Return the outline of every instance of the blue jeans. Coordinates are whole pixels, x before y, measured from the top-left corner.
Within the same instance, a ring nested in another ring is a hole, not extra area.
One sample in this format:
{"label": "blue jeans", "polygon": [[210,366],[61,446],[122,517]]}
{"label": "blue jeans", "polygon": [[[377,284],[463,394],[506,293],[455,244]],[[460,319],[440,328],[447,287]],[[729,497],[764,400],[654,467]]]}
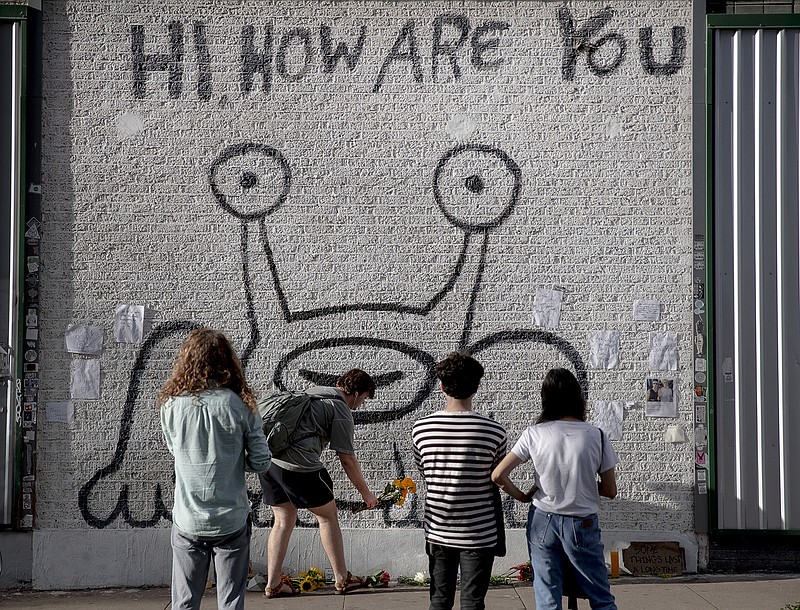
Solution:
{"label": "blue jeans", "polygon": [[610,590],[597,514],[584,517],[574,517],[549,513],[537,509],[531,504],[526,531],[530,556],[534,574],[533,583],[537,610],[562,610],[562,562],[565,556],[573,566],[576,580],[588,597],[592,610],[618,610]]}
{"label": "blue jeans", "polygon": [[173,525],[171,533],[171,541],[173,552],[172,587],[171,593],[173,610],[195,610],[199,608],[204,593],[210,562],[213,557],[216,574],[217,601],[219,610],[244,610],[244,605],[250,554],[251,524],[248,518],[248,523],[242,530],[227,536],[201,538],[186,534]]}
{"label": "blue jeans", "polygon": [[427,542],[426,551],[429,557],[430,585],[430,610],[448,610],[453,609],[459,566],[461,570],[461,585],[460,606],[462,610],[485,610],[485,598],[489,585],[494,558],[494,549],[463,549],[435,544]]}

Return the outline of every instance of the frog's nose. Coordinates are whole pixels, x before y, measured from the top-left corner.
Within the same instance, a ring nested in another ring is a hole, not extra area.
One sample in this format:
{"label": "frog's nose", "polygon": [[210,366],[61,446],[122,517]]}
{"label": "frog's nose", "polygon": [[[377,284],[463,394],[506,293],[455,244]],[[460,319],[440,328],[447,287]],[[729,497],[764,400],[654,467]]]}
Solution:
{"label": "frog's nose", "polygon": [[435,360],[427,353],[403,343],[366,337],[343,337],[310,342],[286,354],[277,366],[274,377],[274,385],[281,389],[300,389],[310,384],[333,386],[340,375],[351,368],[362,368],[372,376],[377,386],[375,401],[367,401],[354,415],[355,424],[388,422],[399,419],[418,408],[430,394],[434,386],[435,379],[432,369]]}
{"label": "frog's nose", "polygon": [[274,212],[284,203],[291,184],[291,173],[288,162],[278,150],[266,145],[255,143],[241,143],[227,147],[213,163],[209,171],[209,181],[211,190],[220,206],[229,213],[245,221],[260,219]]}
{"label": "frog's nose", "polygon": [[487,145],[467,144],[455,147],[443,155],[435,169],[433,189],[436,202],[443,214],[451,224],[467,232],[485,231],[498,226],[511,214],[518,200],[521,189],[521,169],[503,150]]}

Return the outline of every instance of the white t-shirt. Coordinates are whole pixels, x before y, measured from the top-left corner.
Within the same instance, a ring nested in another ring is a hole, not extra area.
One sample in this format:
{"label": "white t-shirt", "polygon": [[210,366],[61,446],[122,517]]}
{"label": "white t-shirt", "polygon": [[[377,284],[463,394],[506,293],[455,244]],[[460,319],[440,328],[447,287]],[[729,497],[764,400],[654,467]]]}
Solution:
{"label": "white t-shirt", "polygon": [[606,471],[618,464],[619,458],[605,435],[604,444],[601,450],[601,434],[599,429],[589,423],[559,420],[534,425],[527,428],[511,451],[524,462],[533,461],[535,483],[538,488],[532,501],[536,508],[552,513],[580,517],[597,513],[599,509],[599,494],[596,473]]}

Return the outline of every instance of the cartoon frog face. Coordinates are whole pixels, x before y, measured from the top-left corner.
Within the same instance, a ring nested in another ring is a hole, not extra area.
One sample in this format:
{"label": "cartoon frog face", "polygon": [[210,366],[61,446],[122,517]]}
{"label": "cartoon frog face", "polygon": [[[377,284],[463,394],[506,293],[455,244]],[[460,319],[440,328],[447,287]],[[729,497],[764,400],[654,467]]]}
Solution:
{"label": "cartoon frog face", "polygon": [[[463,144],[444,152],[434,167],[430,192],[444,237],[437,242],[435,271],[425,270],[434,280],[421,286],[413,272],[418,267],[413,233],[406,238],[410,245],[399,297],[362,299],[361,286],[347,292],[336,291],[338,280],[323,272],[310,274],[318,279],[299,291],[291,290],[293,274],[319,266],[322,253],[309,250],[307,259],[300,257],[291,240],[277,239],[277,223],[291,223],[293,201],[291,164],[279,150],[263,144],[249,142],[226,147],[209,167],[209,186],[216,204],[240,224],[241,275],[244,287],[244,308],[248,329],[241,354],[249,382],[262,392],[273,387],[298,389],[311,384],[332,385],[339,374],[355,365],[368,371],[377,382],[377,399],[354,414],[359,434],[383,448],[369,458],[370,475],[377,481],[405,476],[411,416],[431,395],[436,383],[431,369],[437,357],[455,349],[466,349],[478,357],[519,359],[528,350],[550,350],[546,360],[571,367],[588,394],[586,368],[578,352],[570,343],[552,332],[527,328],[511,328],[475,338],[475,305],[486,268],[490,233],[509,218],[521,197],[522,173],[518,164],[499,148],[481,144]],[[79,508],[88,525],[103,529],[120,518],[133,527],[151,527],[170,517],[168,456],[149,456],[163,468],[144,482],[129,465],[128,446],[133,437],[154,431],[151,397],[157,391],[156,380],[163,379],[163,364],[188,331],[201,325],[200,321],[176,320],[158,325],[145,339],[132,370],[116,450],[110,462],[98,470],[79,490]],[[415,501],[400,516],[384,514],[385,523],[395,526],[419,526]],[[346,277],[349,260],[335,260],[341,277]],[[251,500],[258,516],[261,496],[251,490]],[[378,235],[374,236],[375,248],[384,247]],[[256,525],[269,525],[269,521],[256,517]],[[336,499],[343,508],[353,503]],[[312,229],[324,233],[324,223]]]}
{"label": "cartoon frog face", "polygon": [[[313,261],[281,260],[281,254],[270,239],[270,219],[288,203],[293,178],[288,160],[276,149],[262,144],[246,143],[227,147],[213,163],[209,173],[210,188],[220,207],[242,223],[243,272],[253,332],[242,356],[250,371],[263,371],[269,358],[258,357],[264,339],[277,322],[284,324],[281,334],[292,338],[293,343],[274,364],[273,385],[284,389],[315,383],[331,385],[339,373],[355,363],[369,362],[382,396],[381,410],[356,412],[356,423],[373,423],[401,418],[419,407],[433,389],[432,367],[435,353],[442,351],[442,328],[451,348],[465,348],[469,342],[474,304],[484,270],[488,234],[512,214],[521,194],[522,175],[519,167],[502,149],[480,144],[461,145],[447,151],[435,166],[432,189],[433,200],[445,221],[459,232],[459,240],[446,246],[440,286],[433,294],[408,294],[406,300],[339,302],[310,308],[292,299],[284,287],[282,269],[291,265],[310,265]],[[279,306],[279,317],[266,323],[258,313],[262,306],[252,297],[254,285],[270,280]],[[313,289],[323,291],[330,287],[321,284]]]}

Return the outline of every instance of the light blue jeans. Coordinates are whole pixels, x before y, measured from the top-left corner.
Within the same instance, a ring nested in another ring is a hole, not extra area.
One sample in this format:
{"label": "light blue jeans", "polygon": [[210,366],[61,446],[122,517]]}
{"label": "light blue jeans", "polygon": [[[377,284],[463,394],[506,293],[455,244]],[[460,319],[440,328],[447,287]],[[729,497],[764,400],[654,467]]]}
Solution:
{"label": "light blue jeans", "polygon": [[562,563],[565,556],[573,566],[578,583],[586,594],[593,610],[618,610],[610,590],[597,514],[584,517],[574,517],[548,513],[530,506],[526,531],[533,572],[533,584],[537,610],[562,610]]}

